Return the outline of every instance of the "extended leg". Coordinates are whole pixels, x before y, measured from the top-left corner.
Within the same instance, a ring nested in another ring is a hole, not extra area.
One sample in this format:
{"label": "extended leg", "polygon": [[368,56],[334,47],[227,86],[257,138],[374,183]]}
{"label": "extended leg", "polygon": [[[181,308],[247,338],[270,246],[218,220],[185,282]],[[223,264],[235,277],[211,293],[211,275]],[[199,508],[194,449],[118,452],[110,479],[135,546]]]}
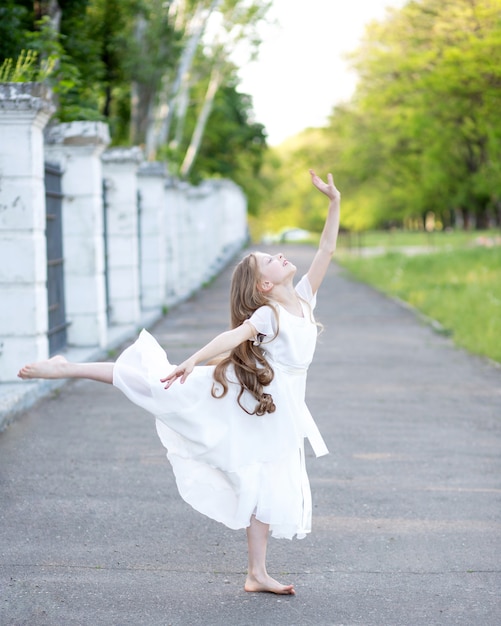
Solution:
{"label": "extended leg", "polygon": [[112,384],[113,380],[113,370],[114,364],[107,362],[83,363],[74,363],[67,361],[63,356],[55,356],[50,359],[29,364],[20,369],[17,376],[23,379],[52,379],[75,378],[83,378],[105,383]]}
{"label": "extended leg", "polygon": [[283,585],[268,575],[266,568],[266,559],[269,525],[261,522],[252,516],[250,525],[247,529],[248,551],[248,573],[244,588],[248,592],[268,592],[287,595],[295,595],[295,593],[293,585]]}

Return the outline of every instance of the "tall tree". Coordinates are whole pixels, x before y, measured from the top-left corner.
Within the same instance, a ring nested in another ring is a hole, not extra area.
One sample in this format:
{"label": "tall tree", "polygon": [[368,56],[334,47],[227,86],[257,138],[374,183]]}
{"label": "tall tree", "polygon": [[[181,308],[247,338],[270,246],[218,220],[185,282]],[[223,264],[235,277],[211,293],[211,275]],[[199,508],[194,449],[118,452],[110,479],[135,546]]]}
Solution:
{"label": "tall tree", "polygon": [[[182,126],[187,107],[189,87],[189,75],[194,62],[195,56],[210,17],[220,4],[222,0],[202,0],[198,2],[178,2],[177,13],[177,23],[184,33],[184,43],[174,75],[166,74],[164,78],[164,89],[158,96],[157,114],[158,121],[152,120],[148,130],[148,139],[146,149],[148,156],[154,156],[158,148],[169,140],[172,121],[177,110],[180,126]],[[187,5],[193,5],[193,14],[191,15]]]}
{"label": "tall tree", "polygon": [[175,3],[161,0],[144,0],[137,9],[133,19],[133,29],[128,42],[129,53],[125,60],[131,81],[131,112],[130,139],[132,143],[146,145],[146,151],[152,154],[151,148],[155,131],[157,105],[159,95],[165,88],[177,66],[183,45],[183,33],[176,20]]}
{"label": "tall tree", "polygon": [[[264,126],[254,120],[251,97],[236,90],[238,82],[234,72],[217,91],[197,157],[196,165],[188,175],[188,180],[195,184],[205,177],[222,177],[232,179],[244,189],[248,200],[249,213],[257,214],[265,191],[262,185],[260,174],[266,152],[266,136]],[[187,116],[187,134],[191,135],[199,116],[197,107],[190,107]],[[198,88],[203,95],[204,86],[199,84]]]}
{"label": "tall tree", "polygon": [[377,205],[382,208],[384,204],[396,218],[423,216],[430,210],[448,224],[459,209],[464,215],[475,215],[478,225],[485,225],[488,212],[499,195],[499,164],[501,128],[498,112],[501,107],[501,67],[498,62],[501,50],[500,0],[424,0],[409,3],[400,10],[391,12],[385,21],[372,24],[353,59],[360,78],[353,104],[357,119],[365,119],[362,149],[378,155],[366,175],[381,192]]}
{"label": "tall tree", "polygon": [[25,34],[33,25],[32,12],[25,6],[14,0],[5,0],[0,6],[0,59],[11,58],[15,58],[19,55],[25,44]]}
{"label": "tall tree", "polygon": [[[113,144],[130,143],[152,146],[151,156],[168,158],[176,174],[184,161],[183,174],[194,182],[203,175],[230,175],[242,183],[247,172],[252,172],[254,183],[266,145],[264,129],[252,119],[252,105],[249,99],[238,93],[235,67],[228,58],[241,42],[248,41],[250,50],[256,42],[255,25],[264,16],[268,3],[258,0],[59,0],[58,5],[62,11],[59,33],[46,22],[39,28],[33,9],[34,3],[7,1],[8,9],[4,16],[7,24],[19,30],[19,37],[0,42],[5,54],[14,57],[24,48],[35,48],[44,54],[49,50],[59,57],[59,68],[53,79],[60,96],[58,116],[61,121],[81,119],[101,119],[109,122]],[[168,153],[168,141],[158,143],[158,132],[170,112],[175,123],[166,125],[177,142],[178,150]],[[259,194],[251,190],[253,207]],[[51,0],[43,6],[58,8]],[[197,14],[198,31],[192,21]],[[248,156],[240,155],[243,150],[248,150]]]}
{"label": "tall tree", "polygon": [[280,221],[314,229],[316,207],[311,205],[307,189],[281,182],[280,170],[292,172],[297,165],[307,169],[313,160],[325,169],[335,167],[336,181],[345,191],[342,226],[355,230],[370,228],[408,225],[423,227],[432,213],[438,225],[473,224],[483,228],[494,220],[501,224],[501,85],[501,0],[414,0],[399,9],[389,10],[385,19],[369,25],[360,45],[351,57],[358,76],[357,90],[349,102],[335,107],[326,128],[306,131],[277,150],[266,167],[269,178],[279,183],[263,204],[263,212],[269,224],[276,224],[274,216],[280,215]]}
{"label": "tall tree", "polygon": [[[166,76],[164,82],[164,90],[159,94],[156,119],[148,134],[147,155],[154,156],[162,145],[169,144],[172,155],[177,155],[178,167],[186,175],[193,165],[217,91],[224,82],[226,76],[231,75],[233,66],[229,61],[230,57],[242,43],[246,44],[251,59],[259,43],[256,26],[264,19],[271,3],[261,0],[199,0],[195,5],[193,15],[186,20],[187,11],[180,11],[181,16],[178,22],[182,24],[185,34],[184,45],[175,74],[170,78]],[[199,106],[199,120],[193,135],[183,150],[183,139],[186,115],[190,102],[190,93],[199,81],[206,84],[205,95]],[[171,131],[174,124],[175,130]]]}

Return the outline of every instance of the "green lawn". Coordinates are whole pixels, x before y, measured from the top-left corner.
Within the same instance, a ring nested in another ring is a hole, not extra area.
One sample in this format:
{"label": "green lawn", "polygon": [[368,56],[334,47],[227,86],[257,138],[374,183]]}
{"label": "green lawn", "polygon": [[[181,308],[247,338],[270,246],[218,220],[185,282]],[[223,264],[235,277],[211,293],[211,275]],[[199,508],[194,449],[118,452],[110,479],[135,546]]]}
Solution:
{"label": "green lawn", "polygon": [[498,228],[487,231],[465,231],[461,230],[428,232],[422,231],[405,231],[401,230],[371,231],[356,233],[340,233],[339,240],[339,248],[355,250],[361,248],[383,248],[388,251],[397,248],[414,247],[418,246],[435,249],[453,249],[476,245],[483,240],[487,239],[501,241],[501,232]]}
{"label": "green lawn", "polygon": [[491,247],[469,247],[458,249],[454,247],[415,256],[408,256],[395,252],[373,257],[362,257],[351,254],[340,254],[337,259],[353,276],[409,303],[426,315],[438,321],[453,338],[456,343],[474,353],[486,356],[501,363],[501,246]]}

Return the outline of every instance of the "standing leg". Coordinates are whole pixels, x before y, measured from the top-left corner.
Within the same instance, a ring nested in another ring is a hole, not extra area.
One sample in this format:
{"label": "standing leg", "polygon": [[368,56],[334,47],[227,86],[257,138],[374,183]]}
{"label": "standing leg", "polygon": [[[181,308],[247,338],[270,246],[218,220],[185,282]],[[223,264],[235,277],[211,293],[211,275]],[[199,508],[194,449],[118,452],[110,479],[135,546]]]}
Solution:
{"label": "standing leg", "polygon": [[112,384],[113,380],[113,371],[114,363],[107,362],[85,363],[74,363],[67,361],[63,356],[56,356],[47,360],[41,361],[26,365],[18,371],[18,377],[25,379],[52,379],[75,378],[83,378],[105,383]]}
{"label": "standing leg", "polygon": [[269,529],[269,525],[261,522],[252,515],[250,525],[247,529],[248,553],[248,573],[244,588],[247,592],[268,592],[287,595],[295,595],[295,593],[293,585],[283,585],[269,576],[266,570],[266,555]]}

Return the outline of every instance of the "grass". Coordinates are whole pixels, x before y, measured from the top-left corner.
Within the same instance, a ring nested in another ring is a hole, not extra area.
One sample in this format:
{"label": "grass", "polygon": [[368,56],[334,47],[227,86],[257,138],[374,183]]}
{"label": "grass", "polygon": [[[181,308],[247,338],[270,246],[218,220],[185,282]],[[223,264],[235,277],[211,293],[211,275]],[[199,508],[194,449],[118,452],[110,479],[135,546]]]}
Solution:
{"label": "grass", "polygon": [[404,300],[429,317],[438,321],[453,338],[456,344],[470,351],[501,363],[501,246],[460,248],[458,242],[458,247],[441,247],[431,253],[413,256],[392,252],[380,256],[367,258],[344,254],[339,255],[340,263],[356,278],[373,286],[386,293]]}
{"label": "grass", "polygon": [[456,249],[475,245],[482,240],[501,238],[501,232],[498,228],[487,231],[466,231],[462,230],[429,232],[423,231],[407,231],[394,229],[385,231],[371,231],[356,233],[341,233],[339,237],[339,245],[340,249],[383,248],[388,251],[396,248],[415,247],[425,247],[433,249]]}

